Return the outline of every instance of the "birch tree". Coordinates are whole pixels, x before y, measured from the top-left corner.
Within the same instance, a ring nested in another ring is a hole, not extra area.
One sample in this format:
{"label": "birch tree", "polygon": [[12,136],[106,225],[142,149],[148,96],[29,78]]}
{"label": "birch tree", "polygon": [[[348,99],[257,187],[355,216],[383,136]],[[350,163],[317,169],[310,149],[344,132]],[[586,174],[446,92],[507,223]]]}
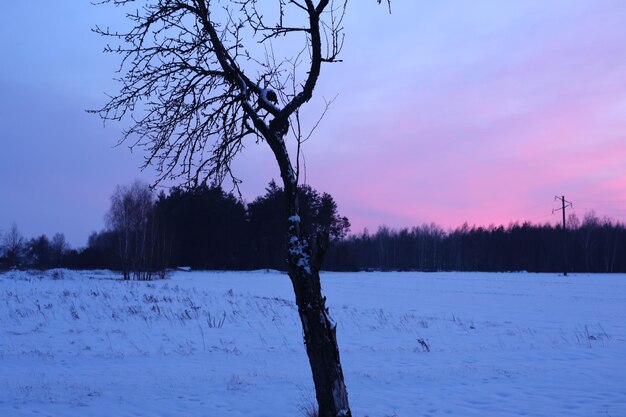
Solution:
{"label": "birch tree", "polygon": [[268,145],[277,163],[285,194],[284,218],[287,225],[287,268],[294,291],[315,388],[320,417],[351,416],[336,338],[336,326],[330,315],[321,291],[319,268],[325,250],[312,248],[302,229],[299,214],[298,191],[301,143],[309,137],[301,129],[300,110],[313,96],[323,65],[337,62],[344,42],[342,23],[348,0],[143,0],[103,0],[102,3],[128,7],[131,30],[119,32],[97,26],[94,30],[113,42],[105,50],[121,55],[120,89],[98,113],[104,120],[119,120],[132,114],[132,124],[121,140],[146,149],[146,165],[154,166],[159,174],[156,181],[182,179],[191,184],[221,181],[229,177],[236,185],[239,180],[233,173],[231,163],[246,144],[261,141]]}
{"label": "birch tree", "polygon": [[139,280],[149,280],[153,269],[148,257],[149,251],[149,223],[154,204],[154,198],[148,186],[137,181],[128,187],[117,187],[111,198],[111,206],[105,217],[108,228],[116,233],[118,242],[118,254],[123,275],[125,280],[131,280],[131,272],[133,278]]}

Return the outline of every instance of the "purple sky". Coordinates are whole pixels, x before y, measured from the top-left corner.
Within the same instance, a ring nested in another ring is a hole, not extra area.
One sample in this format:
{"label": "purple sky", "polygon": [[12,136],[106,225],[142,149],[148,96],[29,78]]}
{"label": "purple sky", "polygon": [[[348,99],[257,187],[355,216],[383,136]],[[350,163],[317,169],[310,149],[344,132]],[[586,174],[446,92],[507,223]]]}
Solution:
{"label": "purple sky", "polygon": [[[557,215],[551,216],[554,194],[565,194],[580,218],[589,210],[626,222],[626,9],[622,0],[481,1],[471,2],[395,1],[392,16],[369,0],[352,1],[345,27],[347,35],[342,64],[324,67],[316,97],[339,97],[305,149],[308,182],[317,189],[330,192],[353,223],[353,232],[385,224],[392,227],[411,226],[433,221],[447,228],[464,223],[486,225],[528,220],[535,222],[558,221]],[[122,126],[103,123],[83,110],[104,105],[105,92],[115,93],[115,57],[101,54],[104,41],[88,30],[97,23],[114,27],[120,22],[118,10],[92,6],[86,1],[54,1],[7,2],[0,17],[0,230],[16,223],[26,237],[63,231],[73,246],[84,246],[89,232],[101,229],[110,196],[117,184],[129,184],[135,179],[152,182],[153,174],[139,171],[142,153],[131,154],[126,147],[114,147]],[[249,146],[236,163],[237,173],[244,180],[243,195],[249,200],[262,193],[268,181],[279,174],[267,146]],[[308,107],[312,120],[320,110],[319,100]]]}

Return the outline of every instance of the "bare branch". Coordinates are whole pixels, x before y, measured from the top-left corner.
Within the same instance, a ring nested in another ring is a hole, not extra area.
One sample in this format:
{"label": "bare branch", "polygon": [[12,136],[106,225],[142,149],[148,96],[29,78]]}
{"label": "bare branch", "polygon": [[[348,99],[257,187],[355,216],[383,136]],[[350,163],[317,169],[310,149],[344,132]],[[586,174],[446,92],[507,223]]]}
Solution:
{"label": "bare branch", "polygon": [[[157,0],[127,14],[134,27],[125,33],[95,26],[93,30],[111,41],[104,51],[120,55],[120,90],[103,108],[93,111],[104,119],[117,121],[130,117],[133,123],[119,142],[148,150],[144,166],[153,165],[160,174],[156,182],[182,176],[189,182],[220,181],[227,176],[235,180],[229,165],[244,145],[244,138],[250,135],[268,142],[276,157],[283,176],[293,175],[289,156],[285,143],[285,136],[290,129],[290,117],[312,96],[323,62],[336,62],[344,42],[341,24],[345,11],[346,1],[321,0],[316,4],[311,0],[275,0],[273,5],[255,0],[238,0],[217,10],[208,0]],[[304,48],[294,56],[276,57],[272,41],[298,35],[304,42]],[[299,79],[297,70],[303,61],[302,51],[310,51],[304,80]],[[122,6],[133,4],[134,0],[105,0],[100,3]],[[287,19],[287,11],[290,16],[301,14],[304,25],[294,25],[297,19]],[[244,42],[251,35],[262,50]]]}

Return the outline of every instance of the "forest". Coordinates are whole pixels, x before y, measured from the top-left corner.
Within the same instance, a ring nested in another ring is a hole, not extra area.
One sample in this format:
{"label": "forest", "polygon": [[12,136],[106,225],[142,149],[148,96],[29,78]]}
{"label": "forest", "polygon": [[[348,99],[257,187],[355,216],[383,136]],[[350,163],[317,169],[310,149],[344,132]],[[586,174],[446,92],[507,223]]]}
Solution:
{"label": "forest", "polygon": [[[173,188],[166,194],[162,192],[156,196],[141,182],[117,189],[111,198],[111,206],[106,216],[106,229],[90,234],[86,248],[71,249],[60,232],[49,238],[44,235],[27,240],[23,238],[15,226],[2,236],[0,247],[0,269],[25,268],[44,269],[60,267],[75,269],[109,269],[121,271],[126,279],[150,279],[162,276],[168,268],[185,267],[202,270],[247,270],[266,269],[285,270],[285,234],[283,190],[272,180],[263,194],[247,204],[235,194],[224,191],[221,187],[204,185],[193,188]],[[560,225],[521,223],[485,227],[464,225],[447,230],[433,223],[410,228],[394,229],[383,226],[371,234],[367,229],[350,235],[350,220],[339,213],[337,204],[330,194],[319,192],[306,184],[300,187],[301,218],[312,248],[321,239],[327,240],[327,251],[322,268],[331,271],[414,270],[423,271],[508,271],[551,272],[626,272],[626,228],[624,224],[588,212],[581,221],[574,213],[568,217],[565,232]]]}

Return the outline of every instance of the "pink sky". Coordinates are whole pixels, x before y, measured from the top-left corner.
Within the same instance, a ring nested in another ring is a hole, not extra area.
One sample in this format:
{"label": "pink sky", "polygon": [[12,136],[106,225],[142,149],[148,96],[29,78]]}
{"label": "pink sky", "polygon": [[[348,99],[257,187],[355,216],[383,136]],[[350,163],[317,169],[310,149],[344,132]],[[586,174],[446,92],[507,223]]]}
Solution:
{"label": "pink sky", "polygon": [[[424,55],[419,41],[405,51],[401,69],[377,86],[377,75],[353,83],[362,85],[356,101],[368,104],[351,113],[348,105],[342,114],[349,122],[334,121],[325,124],[324,135],[343,142],[332,155],[326,155],[331,138],[314,150],[315,156],[309,155],[313,183],[331,184],[330,189],[350,214],[356,230],[366,226],[372,230],[381,222],[396,228],[434,221],[448,228],[467,222],[478,226],[528,220],[535,222],[558,221],[557,216],[550,217],[554,195],[564,195],[574,203],[574,211],[581,217],[591,209],[623,221],[626,215],[626,12],[607,2],[571,2],[569,10],[554,4],[554,10],[532,2],[517,15],[493,19],[493,26],[474,27],[470,16],[464,20],[464,10],[456,10],[454,16],[440,15],[439,28],[459,52],[457,56],[454,49]],[[411,34],[415,40],[436,36],[428,26]],[[379,98],[374,105],[366,101],[369,85],[376,85]],[[459,20],[466,29],[455,34],[445,34]],[[402,20],[421,22],[413,13],[402,13]],[[340,132],[333,134],[332,125],[340,125]]]}
{"label": "pink sky", "polygon": [[[626,222],[626,10],[621,0],[593,0],[438,2],[396,2],[391,16],[373,2],[352,2],[345,25],[347,36],[343,63],[324,68],[315,99],[307,109],[310,121],[319,114],[321,98],[339,96],[305,151],[308,183],[335,196],[342,213],[350,218],[355,232],[367,226],[372,232],[380,225],[399,227],[435,222],[447,228],[467,223],[476,225],[505,224],[514,221],[553,222],[554,195],[565,195],[580,218],[589,210]],[[105,91],[113,91],[114,58],[100,54],[103,41],[89,33],[89,26],[116,18],[112,12],[73,2],[35,6],[26,2],[11,2],[0,20],[0,37],[4,51],[0,72],[0,189],[5,197],[0,207],[0,229],[7,229],[15,221],[26,236],[63,231],[74,245],[84,245],[89,232],[101,229],[111,194],[117,184],[127,184],[138,178],[150,183],[154,178],[150,172],[138,172],[142,154],[130,155],[126,148],[113,148],[121,127],[103,124],[83,111],[103,104]],[[266,146],[249,146],[236,164],[247,201],[262,193],[270,179],[279,177],[273,160]]]}

